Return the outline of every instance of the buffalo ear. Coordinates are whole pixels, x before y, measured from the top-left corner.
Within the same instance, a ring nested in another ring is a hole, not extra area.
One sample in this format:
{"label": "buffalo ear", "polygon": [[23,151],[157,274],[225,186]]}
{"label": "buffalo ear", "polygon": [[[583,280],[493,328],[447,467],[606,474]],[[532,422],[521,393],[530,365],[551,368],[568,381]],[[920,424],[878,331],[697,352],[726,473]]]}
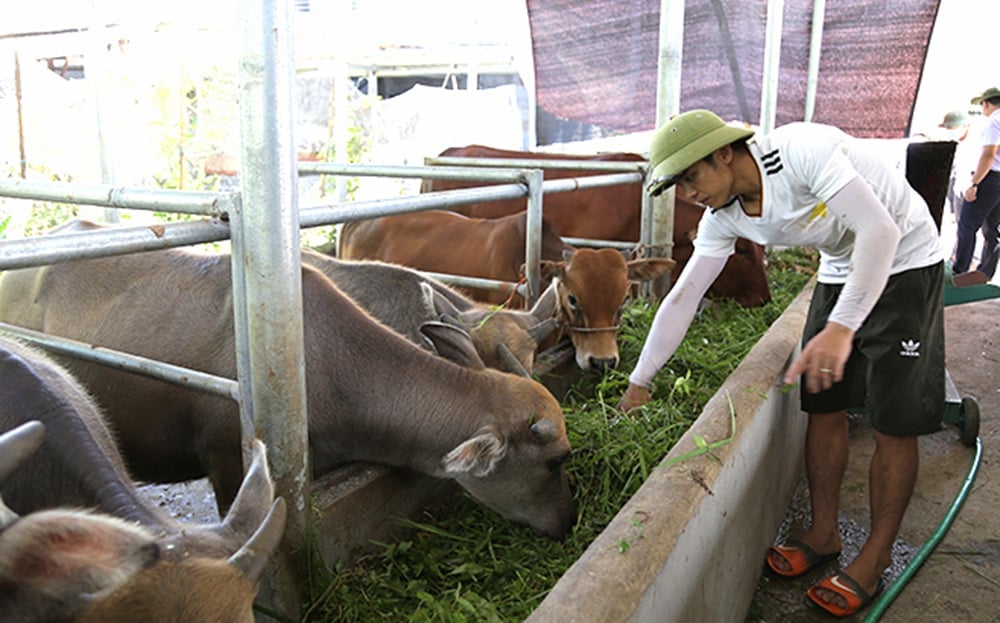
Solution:
{"label": "buffalo ear", "polygon": [[453,303],[440,293],[433,286],[423,280],[420,285],[423,301],[426,309],[430,315],[448,323],[458,326],[462,326],[460,320],[461,312],[455,307]]}
{"label": "buffalo ear", "polygon": [[498,462],[505,456],[508,446],[504,438],[491,425],[482,428],[472,437],[458,445],[444,457],[442,465],[447,474],[467,474],[474,477],[483,477],[491,473],[495,468]]}
{"label": "buffalo ear", "polygon": [[463,329],[445,322],[430,321],[423,323],[420,327],[420,331],[435,353],[440,356],[464,367],[476,370],[482,370],[487,368],[476,350],[469,334]]}
{"label": "buffalo ear", "polygon": [[640,259],[627,262],[628,270],[628,280],[635,282],[645,282],[656,278],[670,270],[676,265],[675,260],[666,258],[649,258],[645,259]]}
{"label": "buffalo ear", "polygon": [[0,576],[7,582],[13,582],[27,591],[36,591],[60,602],[71,602],[79,595],[113,590],[158,561],[161,553],[154,534],[142,527],[114,517],[74,510],[52,509],[32,513],[5,529]]}

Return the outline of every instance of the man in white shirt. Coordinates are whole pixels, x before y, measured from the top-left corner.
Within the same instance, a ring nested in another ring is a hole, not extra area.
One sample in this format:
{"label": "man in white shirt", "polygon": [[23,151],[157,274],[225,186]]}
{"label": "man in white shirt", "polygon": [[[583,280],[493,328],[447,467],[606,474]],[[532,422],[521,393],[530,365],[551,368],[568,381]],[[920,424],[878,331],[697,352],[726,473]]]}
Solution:
{"label": "man in white shirt", "polygon": [[[990,280],[994,276],[1000,254],[1000,235],[997,230],[1000,226],[1000,150],[1000,88],[991,87],[970,100],[973,105],[981,105],[987,122],[980,139],[982,149],[974,171],[964,192],[964,201],[958,218],[957,237],[953,267],[956,283],[968,282],[972,283]],[[984,241],[980,261],[974,272],[982,275],[968,275],[975,245],[976,233],[982,231]]]}
{"label": "man in white shirt", "polygon": [[871,464],[871,535],[851,564],[809,589],[808,596],[821,607],[838,616],[847,616],[868,605],[882,587],[881,573],[891,564],[892,548],[917,478],[919,436],[940,430],[944,404],[943,259],[938,232],[926,203],[907,182],[903,172],[858,140],[833,127],[808,123],[788,124],[760,137],[741,124],[727,124],[710,111],[694,110],[679,115],[656,130],[651,147],[652,182],[647,191],[655,195],[676,183],[678,192],[708,207],[698,225],[694,253],[659,308],[619,409],[626,411],[650,401],[648,386],[682,340],[706,290],[721,271],[739,236],[767,245],[816,247],[820,252],[818,279],[803,337],[803,351],[786,372],[786,383],[802,382],[802,407],[809,415],[806,443],[806,464],[813,522],[804,535],[771,548],[766,561],[779,576],[796,577],[840,555],[841,539],[838,528],[839,492],[848,458],[848,407],[867,407],[877,443]]}

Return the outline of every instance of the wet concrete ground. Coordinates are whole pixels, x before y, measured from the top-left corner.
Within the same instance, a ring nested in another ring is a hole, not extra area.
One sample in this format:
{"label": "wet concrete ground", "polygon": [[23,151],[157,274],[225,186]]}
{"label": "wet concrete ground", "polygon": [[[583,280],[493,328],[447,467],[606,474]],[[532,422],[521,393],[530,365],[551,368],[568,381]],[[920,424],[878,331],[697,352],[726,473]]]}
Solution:
{"label": "wet concrete ground", "polygon": [[[968,496],[955,515],[951,527],[895,599],[886,608],[880,620],[889,623],[911,623],[955,621],[966,623],[1000,623],[1000,487],[1000,298],[945,308],[947,369],[961,396],[974,398],[980,409],[980,439],[984,450]],[[969,474],[976,451],[960,442],[958,430],[948,425],[940,432],[920,438],[921,472],[894,551],[894,563],[883,576],[887,584],[897,580],[921,548],[938,531]],[[872,430],[865,416],[855,416],[852,425],[851,457],[842,492],[841,528],[844,548],[838,564],[845,565],[855,556],[868,533],[867,471],[873,447]],[[837,568],[833,564],[791,581],[763,573],[746,622],[799,623],[835,620],[809,602],[804,591]],[[808,523],[808,494],[804,481],[799,485],[778,537],[800,534]],[[865,621],[866,612],[844,620]]]}

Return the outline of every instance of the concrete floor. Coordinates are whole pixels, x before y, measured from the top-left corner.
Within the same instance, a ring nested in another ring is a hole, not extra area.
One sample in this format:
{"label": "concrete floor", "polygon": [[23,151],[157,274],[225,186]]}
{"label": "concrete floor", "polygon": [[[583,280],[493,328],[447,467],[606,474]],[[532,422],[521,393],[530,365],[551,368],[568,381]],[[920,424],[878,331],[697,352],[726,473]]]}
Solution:
{"label": "concrete floor", "polygon": [[[1000,623],[1000,608],[995,601],[1000,589],[1000,393],[1000,297],[946,307],[946,368],[961,397],[974,398],[980,410],[980,436],[983,452],[969,495],[954,518],[951,527],[881,617],[887,623],[936,623],[942,621],[961,621],[965,623]],[[976,451],[961,443],[956,429],[948,425],[940,432],[920,438],[921,472],[894,551],[894,563],[883,576],[888,583],[897,580],[924,544],[934,537],[968,476]],[[844,551],[838,563],[846,566],[868,534],[867,470],[874,444],[868,419],[859,415],[852,424],[851,457],[842,492],[841,530],[844,537]],[[804,597],[807,588],[833,571],[833,564],[791,581],[763,574],[746,622],[790,623],[833,620]],[[799,485],[781,530],[795,535],[808,524],[808,500],[804,481]],[[942,230],[946,250],[954,244],[954,223],[946,212]],[[845,620],[864,621],[865,612]]]}

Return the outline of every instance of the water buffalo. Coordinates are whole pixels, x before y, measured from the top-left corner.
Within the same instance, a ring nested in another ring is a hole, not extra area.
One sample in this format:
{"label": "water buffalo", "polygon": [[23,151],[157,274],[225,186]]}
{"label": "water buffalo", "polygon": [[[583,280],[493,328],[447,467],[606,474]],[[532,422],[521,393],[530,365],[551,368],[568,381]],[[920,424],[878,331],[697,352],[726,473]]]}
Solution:
{"label": "water buffalo", "polygon": [[[639,183],[583,189],[546,195],[543,202],[545,217],[563,237],[638,242],[640,234],[642,187]],[[708,296],[716,298],[730,298],[747,307],[757,307],[770,300],[763,247],[746,239],[739,239],[723,271],[709,289]],[[506,150],[480,145],[447,148],[439,155],[450,157],[491,158],[537,160],[541,159],[607,162],[644,162],[645,157],[632,153],[607,153],[590,156]],[[704,208],[681,196],[675,198],[675,215],[672,256],[678,263],[671,276],[676,279],[693,251],[693,234]],[[508,200],[484,202],[451,208],[455,212],[478,218],[496,218],[526,210],[526,198]],[[422,181],[421,192],[441,191],[490,184],[486,182],[426,179]],[[548,168],[544,170],[544,179],[558,179],[608,173],[594,170],[580,171]]]}
{"label": "water buffalo", "polygon": [[[449,211],[430,210],[351,222],[344,225],[338,240],[339,258],[377,260],[409,266],[415,269],[508,281],[518,281],[525,261],[526,212],[493,219],[471,218]],[[661,258],[626,260],[617,250],[574,249],[565,243],[543,217],[541,252],[543,278],[556,278],[563,327],[570,334],[579,368],[603,370],[615,367],[618,361],[617,334],[620,312],[631,283],[653,279],[671,268],[675,261]],[[503,303],[508,294],[470,289],[470,296],[491,303]]]}
{"label": "water buffalo", "polygon": [[[74,509],[52,509],[19,516],[0,502],[0,619],[9,623],[111,623],[142,620],[151,623],[178,623],[192,621],[216,621],[224,623],[249,623],[254,620],[252,605],[265,564],[279,543],[286,511],[282,500],[278,500],[259,530],[227,560],[193,555],[180,559],[170,556],[160,537],[146,527],[110,515]],[[0,483],[6,478],[42,444],[45,427],[40,421],[27,421],[0,436]],[[258,443],[260,455],[264,447]]]}
{"label": "water buffalo", "polygon": [[[531,379],[485,368],[467,334],[442,323],[426,323],[422,332],[443,345],[438,349],[479,365],[460,365],[427,352],[368,315],[319,270],[303,264],[302,283],[309,438],[312,472],[318,476],[350,461],[366,461],[408,467],[426,475],[453,479],[484,505],[511,519],[557,539],[567,535],[576,516],[564,465],[571,452],[561,407],[544,386]],[[0,279],[0,320],[14,324],[235,379],[236,369],[229,255],[172,249],[5,272]],[[112,424],[132,474],[146,481],[173,482],[208,475],[222,510],[233,499],[242,474],[237,407],[225,399],[92,363],[66,359],[65,365],[96,398]],[[67,226],[87,229],[86,223]]]}
{"label": "water buffalo", "polygon": [[549,287],[530,310],[500,309],[472,300],[451,287],[403,266],[376,261],[345,261],[303,248],[302,255],[303,262],[320,270],[367,312],[415,343],[430,346],[419,328],[428,321],[441,320],[452,323],[468,332],[479,355],[487,367],[510,370],[509,356],[513,356],[519,366],[530,373],[534,367],[535,356],[541,344],[557,327],[558,300],[555,285]]}
{"label": "water buffalo", "polygon": [[259,452],[242,482],[234,503],[222,523],[203,525],[183,524],[140,494],[127,471],[114,439],[98,409],[87,393],[67,371],[39,351],[15,340],[0,335],[0,430],[6,430],[30,420],[39,420],[47,429],[46,440],[22,468],[0,484],[0,492],[8,506],[21,513],[66,506],[90,508],[143,526],[171,545],[169,551],[178,558],[193,556],[224,558],[236,552],[263,522],[273,502],[274,494],[263,451]]}

